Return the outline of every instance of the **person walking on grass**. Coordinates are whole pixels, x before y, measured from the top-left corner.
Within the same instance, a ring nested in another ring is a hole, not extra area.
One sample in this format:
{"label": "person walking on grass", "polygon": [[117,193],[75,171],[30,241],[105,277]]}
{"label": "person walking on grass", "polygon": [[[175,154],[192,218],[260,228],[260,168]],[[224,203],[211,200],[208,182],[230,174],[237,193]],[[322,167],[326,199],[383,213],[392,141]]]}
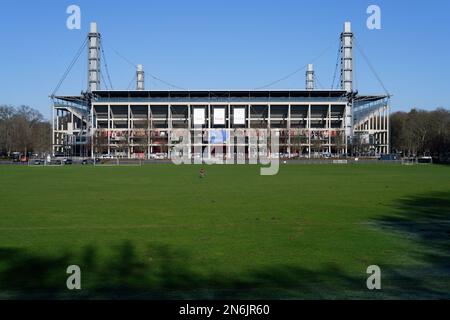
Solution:
{"label": "person walking on grass", "polygon": [[206,172],[204,168],[201,168],[199,173],[199,177],[201,178],[205,178],[206,174]]}

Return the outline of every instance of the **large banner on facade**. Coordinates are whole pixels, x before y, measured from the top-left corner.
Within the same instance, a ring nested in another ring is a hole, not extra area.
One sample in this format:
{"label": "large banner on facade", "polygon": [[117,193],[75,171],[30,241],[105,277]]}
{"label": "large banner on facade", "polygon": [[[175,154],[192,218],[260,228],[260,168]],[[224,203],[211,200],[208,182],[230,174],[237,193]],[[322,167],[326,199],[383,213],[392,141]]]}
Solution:
{"label": "large banner on facade", "polygon": [[214,108],[214,125],[225,125],[225,108]]}
{"label": "large banner on facade", "polygon": [[203,108],[194,108],[194,125],[205,125],[205,109]]}
{"label": "large banner on facade", "polygon": [[246,112],[245,108],[234,108],[234,124],[237,125],[245,125],[246,121]]}
{"label": "large banner on facade", "polygon": [[213,144],[226,144],[228,139],[228,134],[226,130],[224,129],[221,129],[217,130],[211,130],[210,133],[210,143]]}

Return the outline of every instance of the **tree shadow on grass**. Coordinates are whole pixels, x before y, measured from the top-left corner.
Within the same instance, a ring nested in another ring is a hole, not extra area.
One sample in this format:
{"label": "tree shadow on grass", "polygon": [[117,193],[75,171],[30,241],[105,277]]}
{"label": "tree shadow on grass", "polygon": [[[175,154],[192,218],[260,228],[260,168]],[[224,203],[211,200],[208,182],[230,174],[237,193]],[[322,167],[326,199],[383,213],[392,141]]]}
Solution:
{"label": "tree shadow on grass", "polygon": [[382,217],[376,220],[376,224],[384,230],[389,232],[393,232],[406,239],[415,243],[414,249],[403,254],[414,257],[418,263],[413,266],[392,267],[387,270],[387,281],[394,296],[418,298],[437,298],[450,299],[450,192],[439,192],[405,198],[398,201],[393,214]]}
{"label": "tree shadow on grass", "polygon": [[[135,247],[129,242],[125,242],[115,249],[115,255],[107,259],[99,259],[97,250],[93,247],[86,247],[79,258],[69,254],[62,254],[55,257],[32,255],[21,250],[0,249],[0,299],[177,299],[261,299],[326,298],[326,291],[332,298],[342,289],[364,290],[365,278],[364,273],[359,280],[348,276],[334,266],[329,266],[320,271],[310,271],[290,266],[282,266],[250,271],[237,277],[226,274],[211,273],[206,275],[195,271],[190,262],[188,254],[163,246],[148,248],[144,258],[136,253]],[[82,291],[69,291],[66,287],[67,274],[65,269],[72,264],[78,264],[82,271]]]}
{"label": "tree shadow on grass", "polygon": [[[376,226],[387,232],[395,232],[415,243],[415,252],[404,253],[415,255],[423,265],[419,267],[397,266],[383,268],[383,290],[379,292],[368,291],[365,286],[367,277],[363,269],[360,274],[350,274],[336,265],[327,265],[319,270],[308,270],[290,265],[280,265],[254,269],[238,275],[219,273],[199,273],[191,262],[191,254],[166,246],[150,246],[142,255],[131,242],[124,242],[114,249],[114,255],[107,257],[101,256],[98,249],[93,246],[86,247],[77,255],[70,251],[52,256],[30,253],[24,250],[0,248],[0,299],[337,299],[382,299],[393,298],[450,299],[449,253],[450,223],[450,193],[437,193],[400,200],[393,213],[376,220]],[[82,291],[69,291],[66,287],[67,267],[74,264],[79,265],[82,271]]]}

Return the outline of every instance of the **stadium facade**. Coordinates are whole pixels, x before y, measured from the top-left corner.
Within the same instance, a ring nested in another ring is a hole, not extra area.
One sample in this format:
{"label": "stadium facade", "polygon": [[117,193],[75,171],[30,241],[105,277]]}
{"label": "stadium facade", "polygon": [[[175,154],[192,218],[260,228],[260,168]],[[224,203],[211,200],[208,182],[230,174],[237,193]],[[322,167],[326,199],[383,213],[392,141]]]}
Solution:
{"label": "stadium facade", "polygon": [[[341,35],[340,62],[340,90],[316,90],[313,64],[306,67],[306,85],[304,90],[149,90],[145,90],[145,75],[142,65],[136,67],[136,90],[101,90],[101,36],[95,23],[91,23],[91,29],[87,39],[89,69],[88,73],[89,89],[79,96],[53,96],[53,143],[55,155],[86,157],[98,157],[102,155],[114,157],[149,159],[157,156],[169,156],[177,142],[174,132],[178,129],[190,130],[192,143],[200,144],[202,152],[210,154],[218,147],[223,148],[225,154],[236,153],[235,146],[225,137],[230,137],[235,130],[267,130],[279,137],[279,154],[286,157],[324,157],[347,155],[351,153],[375,156],[389,153],[389,95],[361,95],[353,89],[353,36],[351,24],[347,22]],[[248,140],[245,141],[245,151],[249,150]]]}

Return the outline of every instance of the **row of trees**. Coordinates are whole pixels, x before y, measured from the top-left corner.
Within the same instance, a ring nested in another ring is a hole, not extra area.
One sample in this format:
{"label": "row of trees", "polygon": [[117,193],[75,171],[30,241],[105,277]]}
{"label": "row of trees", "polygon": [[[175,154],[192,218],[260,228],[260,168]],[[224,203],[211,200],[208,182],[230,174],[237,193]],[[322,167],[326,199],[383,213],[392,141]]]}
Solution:
{"label": "row of trees", "polygon": [[27,106],[16,107],[4,105],[0,105],[0,156],[6,157],[10,157],[13,152],[19,152],[25,155],[32,153],[42,154],[50,152],[52,142],[51,123],[45,120],[42,114],[38,111]]}
{"label": "row of trees", "polygon": [[406,156],[432,156],[442,161],[450,159],[450,111],[442,108],[432,111],[427,111],[414,109],[409,112],[398,112],[391,115],[390,124],[391,122],[391,150],[395,153],[401,153]]}

